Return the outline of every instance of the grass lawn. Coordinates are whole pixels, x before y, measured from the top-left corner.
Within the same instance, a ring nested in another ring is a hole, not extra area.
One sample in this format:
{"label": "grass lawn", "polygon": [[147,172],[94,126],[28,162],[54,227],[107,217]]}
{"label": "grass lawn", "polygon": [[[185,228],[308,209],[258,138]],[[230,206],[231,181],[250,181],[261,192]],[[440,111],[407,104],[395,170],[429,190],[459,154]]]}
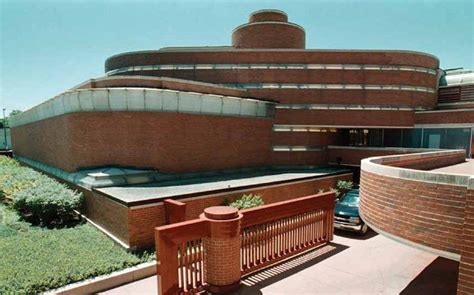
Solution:
{"label": "grass lawn", "polygon": [[13,210],[0,203],[0,294],[11,293],[36,293],[63,286],[67,284],[129,267],[146,261],[150,261],[154,258],[154,254],[135,255],[127,252],[92,226],[88,224],[80,224],[70,228],[54,229],[49,229],[33,226],[21,220],[20,216]]}

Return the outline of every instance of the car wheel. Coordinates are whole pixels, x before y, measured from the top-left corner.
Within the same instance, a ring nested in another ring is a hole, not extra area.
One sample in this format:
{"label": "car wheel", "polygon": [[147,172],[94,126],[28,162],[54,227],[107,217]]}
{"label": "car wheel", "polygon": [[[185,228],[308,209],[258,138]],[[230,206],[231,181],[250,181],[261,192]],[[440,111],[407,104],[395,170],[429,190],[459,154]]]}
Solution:
{"label": "car wheel", "polygon": [[368,232],[369,228],[367,225],[368,224],[363,223],[359,232],[360,235],[364,235]]}

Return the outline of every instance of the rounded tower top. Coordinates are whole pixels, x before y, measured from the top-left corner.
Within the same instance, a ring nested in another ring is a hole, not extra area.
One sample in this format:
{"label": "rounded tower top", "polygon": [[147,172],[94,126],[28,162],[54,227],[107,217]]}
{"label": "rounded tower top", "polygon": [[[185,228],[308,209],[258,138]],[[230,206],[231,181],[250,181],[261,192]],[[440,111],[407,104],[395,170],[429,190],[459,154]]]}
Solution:
{"label": "rounded tower top", "polygon": [[234,48],[251,49],[267,49],[271,48],[278,49],[305,49],[305,32],[303,28],[296,24],[288,22],[288,17],[286,13],[280,10],[266,9],[253,12],[249,17],[249,22],[238,27],[232,32],[232,44]]}
{"label": "rounded tower top", "polygon": [[266,21],[287,22],[288,22],[288,17],[286,13],[280,10],[270,9],[262,9],[264,10],[259,10],[254,12],[250,14],[249,19],[249,23],[261,22]]}

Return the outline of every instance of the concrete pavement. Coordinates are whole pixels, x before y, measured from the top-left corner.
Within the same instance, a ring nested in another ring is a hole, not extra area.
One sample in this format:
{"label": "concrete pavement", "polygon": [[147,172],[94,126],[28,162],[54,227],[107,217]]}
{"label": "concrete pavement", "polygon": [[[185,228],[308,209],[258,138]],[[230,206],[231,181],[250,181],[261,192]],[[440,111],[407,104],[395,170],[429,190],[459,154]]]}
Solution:
{"label": "concrete pavement", "polygon": [[[261,294],[271,295],[296,294],[421,294],[455,294],[458,263],[439,258],[432,254],[404,245],[372,232],[362,239],[353,233],[336,232],[334,240],[331,244],[315,250],[266,270],[256,273],[245,278],[242,282],[242,288],[236,294],[246,295]],[[156,276],[155,276],[100,293],[117,295],[126,294],[157,294]]]}

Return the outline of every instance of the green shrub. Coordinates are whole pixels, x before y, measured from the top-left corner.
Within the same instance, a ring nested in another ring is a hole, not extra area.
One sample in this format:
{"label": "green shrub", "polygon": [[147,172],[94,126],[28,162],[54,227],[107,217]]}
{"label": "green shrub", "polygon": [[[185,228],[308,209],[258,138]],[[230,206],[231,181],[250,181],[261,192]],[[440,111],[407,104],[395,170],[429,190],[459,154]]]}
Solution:
{"label": "green shrub", "polygon": [[341,194],[339,190],[335,188],[330,187],[329,190],[330,192],[334,192],[335,193],[335,197],[338,198],[339,198],[339,197]]}
{"label": "green shrub", "polygon": [[3,201],[9,204],[24,216],[36,223],[47,226],[52,225],[63,224],[68,221],[74,214],[74,210],[80,207],[83,199],[81,194],[70,189],[66,186],[30,168],[20,166],[18,162],[12,159],[5,157],[0,157],[0,196]]}
{"label": "green shrub", "polygon": [[239,199],[238,199],[231,203],[230,204],[229,206],[239,209],[246,209],[260,206],[264,204],[263,200],[261,196],[257,194],[256,195],[250,194],[246,195],[244,195]]}
{"label": "green shrub", "polygon": [[347,181],[339,180],[337,182],[337,187],[339,190],[343,190],[348,191],[352,189],[354,185],[355,184],[351,181]]}
{"label": "green shrub", "polygon": [[55,223],[62,224],[70,220],[74,214],[74,210],[78,209],[82,202],[82,195],[69,189],[64,185],[48,179],[43,179],[35,184],[35,186],[31,186],[15,193],[14,196],[13,208],[22,213],[26,214],[30,214],[34,217],[39,219],[39,222],[43,225],[49,225]]}

